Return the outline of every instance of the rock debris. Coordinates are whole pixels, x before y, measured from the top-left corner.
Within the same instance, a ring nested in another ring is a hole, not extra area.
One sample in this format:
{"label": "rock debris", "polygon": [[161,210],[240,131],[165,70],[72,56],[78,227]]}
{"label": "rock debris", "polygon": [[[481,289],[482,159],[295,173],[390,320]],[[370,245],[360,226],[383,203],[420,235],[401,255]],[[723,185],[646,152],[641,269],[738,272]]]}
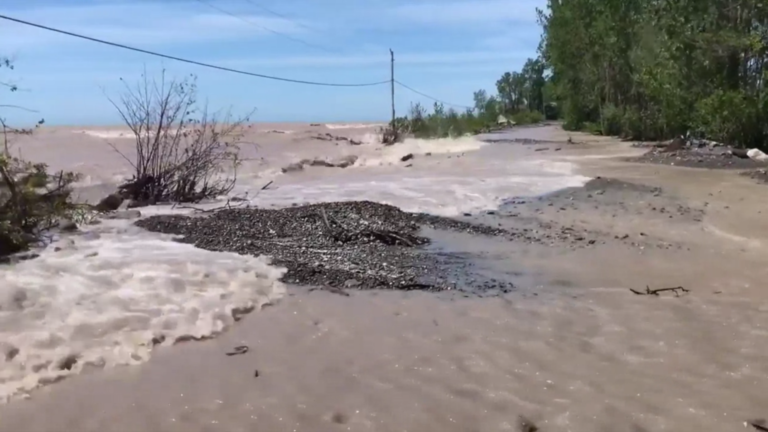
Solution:
{"label": "rock debris", "polygon": [[475,276],[467,279],[473,282],[468,286],[465,279],[457,286],[457,264],[461,269],[461,273],[471,274],[472,263],[468,259],[458,264],[453,257],[423,249],[431,240],[419,234],[422,227],[463,232],[480,235],[508,237],[515,234],[507,230],[431,215],[405,212],[393,206],[366,201],[353,202],[334,202],[279,209],[246,208],[221,210],[207,217],[196,217],[173,215],[156,215],[137,221],[136,225],[151,231],[182,236],[178,240],[206,250],[232,252],[249,255],[267,255],[272,257],[274,264],[286,267],[288,271],[283,280],[291,284],[361,289],[390,289],[439,291],[451,289],[509,291],[512,287],[511,283],[485,279]]}

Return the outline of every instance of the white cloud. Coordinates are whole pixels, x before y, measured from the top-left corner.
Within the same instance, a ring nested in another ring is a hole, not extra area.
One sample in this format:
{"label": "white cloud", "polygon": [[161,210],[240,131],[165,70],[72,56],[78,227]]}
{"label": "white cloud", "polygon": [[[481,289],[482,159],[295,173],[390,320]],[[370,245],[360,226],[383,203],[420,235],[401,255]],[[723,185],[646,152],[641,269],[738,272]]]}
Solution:
{"label": "white cloud", "polygon": [[543,0],[489,0],[455,1],[439,2],[414,2],[394,8],[393,13],[398,18],[423,24],[440,25],[487,24],[496,24],[504,22],[535,22],[537,17],[536,8],[543,8],[547,3]]}
{"label": "white cloud", "polygon": [[[9,10],[0,7],[2,13],[23,20],[111,41],[145,46],[159,44],[188,43],[210,41],[242,40],[272,33],[267,29],[286,34],[297,34],[307,31],[299,23],[281,18],[241,14],[234,10],[230,10],[236,17],[225,15],[196,2],[182,3],[149,3],[103,3],[94,5],[56,6]],[[0,37],[5,51],[42,47],[49,48],[53,45],[70,42],[77,39],[51,32],[5,21],[0,28]]]}

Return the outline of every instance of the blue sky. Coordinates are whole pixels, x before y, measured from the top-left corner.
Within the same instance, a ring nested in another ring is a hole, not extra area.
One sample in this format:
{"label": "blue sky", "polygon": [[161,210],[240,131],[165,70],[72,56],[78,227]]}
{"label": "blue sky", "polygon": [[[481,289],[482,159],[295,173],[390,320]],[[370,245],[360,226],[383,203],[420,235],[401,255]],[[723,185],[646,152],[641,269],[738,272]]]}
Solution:
{"label": "blue sky", "polygon": [[[2,0],[0,13],[16,18],[150,50],[252,72],[306,80],[333,82],[369,82],[389,79],[389,47],[395,51],[395,78],[431,96],[457,104],[472,105],[472,91],[482,88],[492,91],[497,78],[506,71],[519,69],[526,59],[535,55],[540,33],[534,8],[544,6],[544,0],[102,0]],[[105,96],[119,96],[122,78],[135,81],[145,69],[155,75],[164,68],[173,77],[192,73],[198,76],[199,96],[215,108],[231,108],[238,113],[256,108],[255,121],[294,121],[317,122],[386,120],[390,113],[390,87],[338,88],[299,85],[230,74],[104,46],[0,20],[0,55],[10,56],[15,62],[15,71],[0,70],[0,81],[16,82],[22,91],[1,95],[0,104],[15,104],[40,111],[36,114],[3,108],[1,115],[22,124],[42,116],[50,124],[120,124],[119,117]],[[413,101],[431,105],[431,100],[396,87],[396,109],[403,113]],[[233,17],[211,8],[210,4],[237,17]],[[268,13],[264,7],[280,15]]]}

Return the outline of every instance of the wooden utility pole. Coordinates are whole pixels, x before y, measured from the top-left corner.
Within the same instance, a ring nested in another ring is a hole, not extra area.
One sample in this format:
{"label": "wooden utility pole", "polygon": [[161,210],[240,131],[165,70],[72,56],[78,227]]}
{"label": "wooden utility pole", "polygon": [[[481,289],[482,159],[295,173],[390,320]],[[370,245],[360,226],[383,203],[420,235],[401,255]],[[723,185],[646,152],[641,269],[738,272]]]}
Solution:
{"label": "wooden utility pole", "polygon": [[390,47],[391,63],[391,103],[392,115],[391,124],[394,128],[396,115],[395,108],[395,91],[394,68],[394,54],[392,49]]}

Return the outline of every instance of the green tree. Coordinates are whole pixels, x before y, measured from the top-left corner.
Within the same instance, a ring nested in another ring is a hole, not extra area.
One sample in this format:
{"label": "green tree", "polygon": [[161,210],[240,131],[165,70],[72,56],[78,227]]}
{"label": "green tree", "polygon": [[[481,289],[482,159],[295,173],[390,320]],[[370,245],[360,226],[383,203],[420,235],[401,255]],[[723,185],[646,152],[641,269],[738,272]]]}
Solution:
{"label": "green tree", "polygon": [[545,69],[544,62],[539,58],[535,59],[528,59],[523,67],[521,74],[524,84],[524,92],[527,104],[528,111],[535,111],[544,112],[544,89],[546,82],[544,75]]}
{"label": "green tree", "polygon": [[420,103],[412,104],[408,116],[396,119],[394,128],[382,129],[382,142],[391,144],[395,136],[400,137],[410,134],[420,138],[458,136],[470,133],[478,133],[499,128],[498,117],[503,114],[518,124],[527,124],[541,121],[547,104],[552,102],[554,92],[551,89],[553,85],[551,77],[546,77],[546,62],[542,57],[527,60],[521,71],[503,73],[496,83],[496,95],[490,95],[484,88],[473,92],[473,105],[460,112],[452,108],[447,108],[441,103],[434,103],[430,113]]}
{"label": "green tree", "polygon": [[768,5],[759,0],[549,0],[545,11],[539,11],[539,21],[543,31],[540,52],[552,84],[546,92],[558,104],[567,128],[582,128],[639,139],[660,139],[690,132],[742,146],[764,146],[768,138],[768,105],[765,93],[765,70],[768,39]]}
{"label": "green tree", "polygon": [[485,110],[488,100],[488,96],[485,90],[481,89],[473,93],[474,108],[478,114],[481,113]]}

